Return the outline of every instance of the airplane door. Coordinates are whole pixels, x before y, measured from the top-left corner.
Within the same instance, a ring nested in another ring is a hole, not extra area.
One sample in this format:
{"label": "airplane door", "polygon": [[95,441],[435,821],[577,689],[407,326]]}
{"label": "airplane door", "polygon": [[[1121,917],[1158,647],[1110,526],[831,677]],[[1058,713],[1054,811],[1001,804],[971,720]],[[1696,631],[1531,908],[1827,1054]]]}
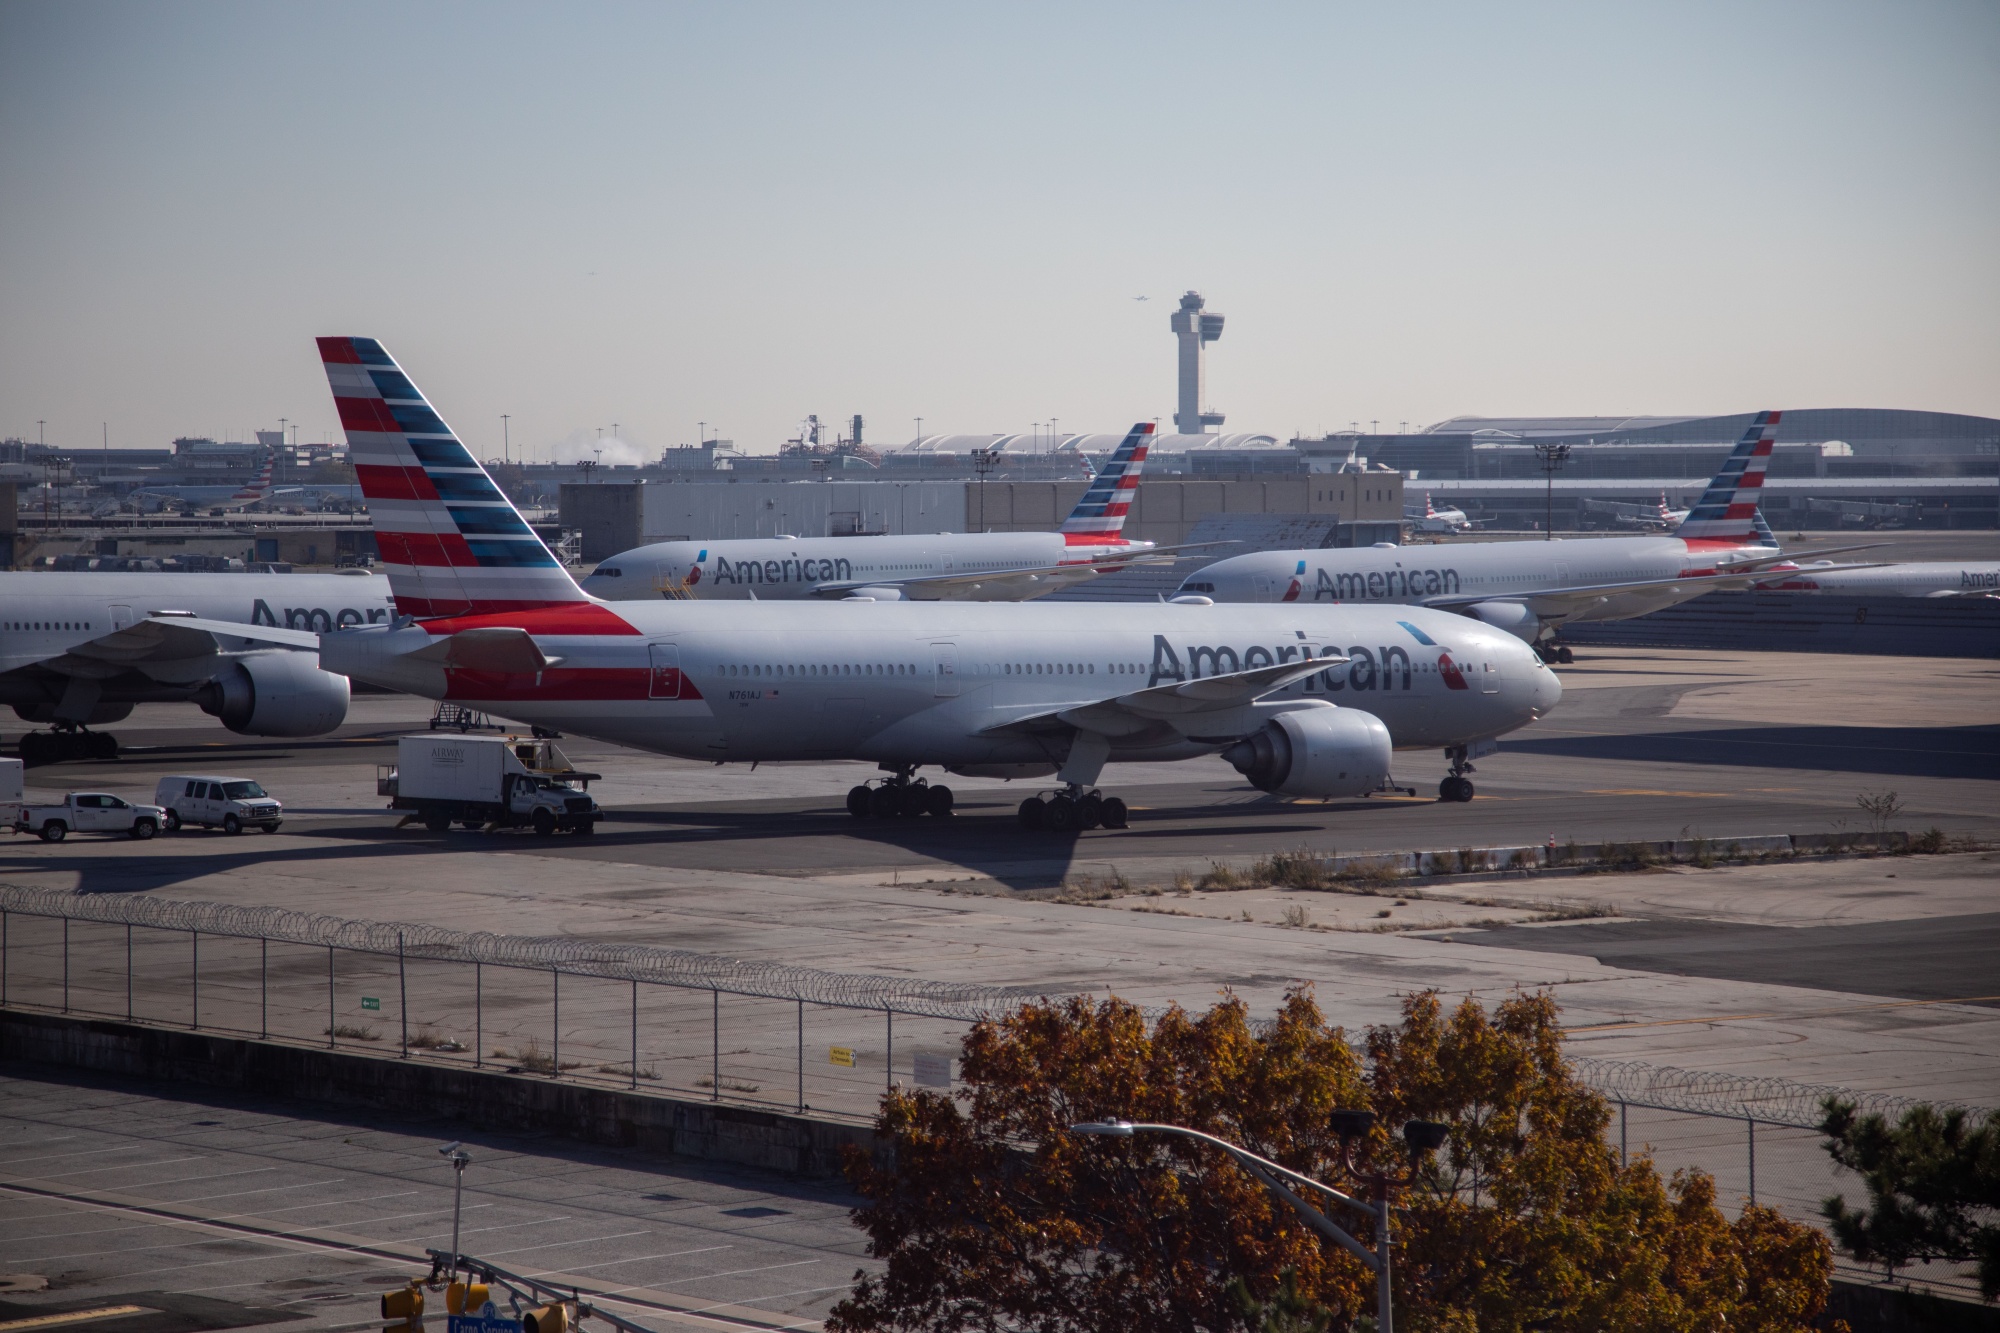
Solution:
{"label": "airplane door", "polygon": [[1498,661],[1492,658],[1487,658],[1482,662],[1479,675],[1481,692],[1488,694],[1498,693],[1500,689],[1500,669]]}
{"label": "airplane door", "polygon": [[683,683],[679,662],[678,645],[671,643],[655,643],[649,645],[650,666],[649,699],[678,699],[682,697]]}
{"label": "airplane door", "polygon": [[934,670],[934,695],[939,698],[956,697],[959,692],[956,649],[953,643],[934,643],[932,647]]}
{"label": "airplane door", "polygon": [[107,607],[110,616],[111,628],[115,631],[129,626],[133,619],[132,608],[128,605],[114,604]]}

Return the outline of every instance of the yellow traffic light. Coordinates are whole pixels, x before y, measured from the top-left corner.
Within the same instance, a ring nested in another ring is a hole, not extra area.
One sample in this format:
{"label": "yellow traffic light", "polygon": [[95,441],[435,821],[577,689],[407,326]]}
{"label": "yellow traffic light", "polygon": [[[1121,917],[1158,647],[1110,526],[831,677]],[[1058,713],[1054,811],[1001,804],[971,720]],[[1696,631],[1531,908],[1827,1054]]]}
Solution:
{"label": "yellow traffic light", "polygon": [[566,1333],[568,1326],[568,1316],[566,1307],[560,1303],[532,1309],[523,1316],[524,1333]]}
{"label": "yellow traffic light", "polygon": [[453,1281],[446,1289],[446,1311],[452,1315],[478,1314],[489,1301],[489,1290],[487,1284],[462,1281]]}
{"label": "yellow traffic light", "polygon": [[413,1281],[406,1287],[383,1293],[381,1297],[381,1317],[385,1320],[396,1320],[413,1323],[422,1316],[424,1305],[424,1292],[419,1284]]}

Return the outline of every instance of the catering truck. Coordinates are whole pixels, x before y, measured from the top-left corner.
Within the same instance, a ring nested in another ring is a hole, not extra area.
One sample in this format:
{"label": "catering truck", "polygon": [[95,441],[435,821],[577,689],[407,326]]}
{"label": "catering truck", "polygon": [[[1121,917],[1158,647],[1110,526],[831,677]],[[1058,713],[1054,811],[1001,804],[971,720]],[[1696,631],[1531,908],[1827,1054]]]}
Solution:
{"label": "catering truck", "polygon": [[446,832],[455,821],[468,829],[531,827],[539,836],[552,836],[558,829],[586,835],[593,833],[602,811],[587,793],[587,783],[600,775],[576,771],[552,740],[439,734],[400,737],[396,767],[378,770],[378,793],[391,797],[390,808],[405,812],[403,823],[420,822],[433,833]]}

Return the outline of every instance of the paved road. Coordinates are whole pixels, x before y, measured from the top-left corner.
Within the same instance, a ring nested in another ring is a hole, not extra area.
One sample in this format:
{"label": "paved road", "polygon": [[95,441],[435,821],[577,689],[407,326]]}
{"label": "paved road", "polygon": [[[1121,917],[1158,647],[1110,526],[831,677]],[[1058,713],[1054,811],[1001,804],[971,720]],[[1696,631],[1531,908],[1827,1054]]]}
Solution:
{"label": "paved road", "polygon": [[[850,1199],[824,1187],[681,1161],[672,1165],[559,1141],[470,1134],[443,1122],[401,1121],[374,1111],[343,1118],[323,1107],[158,1087],[13,1064],[0,1082],[0,1271],[47,1276],[52,1289],[19,1305],[149,1303],[124,1293],[165,1292],[182,1296],[180,1330],[291,1318],[302,1333],[379,1327],[378,1293],[427,1271],[424,1247],[450,1248],[451,1174],[435,1150],[441,1141],[461,1138],[475,1159],[465,1178],[462,1249],[529,1276],[565,1275],[625,1297],[620,1311],[656,1329],[812,1327],[867,1262],[861,1236],[846,1219]],[[153,1319],[126,1333],[177,1333],[173,1322]]]}

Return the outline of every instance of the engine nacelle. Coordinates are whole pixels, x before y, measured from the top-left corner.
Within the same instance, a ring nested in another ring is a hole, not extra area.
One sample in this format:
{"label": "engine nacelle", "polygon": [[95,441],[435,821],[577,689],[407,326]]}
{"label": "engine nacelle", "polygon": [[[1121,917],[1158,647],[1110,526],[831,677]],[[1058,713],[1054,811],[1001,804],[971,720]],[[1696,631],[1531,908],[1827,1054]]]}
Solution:
{"label": "engine nacelle", "polygon": [[1378,788],[1390,772],[1392,745],[1388,730],[1379,718],[1360,710],[1332,706],[1279,713],[1256,732],[1222,752],[1222,756],[1260,790],[1291,796],[1324,798],[1363,795]]}
{"label": "engine nacelle", "polygon": [[899,601],[910,600],[900,586],[870,586],[853,589],[844,596],[843,600],[872,601]]}
{"label": "engine nacelle", "polygon": [[232,661],[194,696],[204,711],[219,718],[230,731],[247,735],[293,737],[324,735],[344,722],[351,694],[347,677],[319,670],[310,654],[285,650],[252,652]]}
{"label": "engine nacelle", "polygon": [[1463,609],[1464,614],[1512,634],[1528,643],[1536,642],[1542,629],[1541,618],[1523,603],[1506,601],[1479,602]]}

